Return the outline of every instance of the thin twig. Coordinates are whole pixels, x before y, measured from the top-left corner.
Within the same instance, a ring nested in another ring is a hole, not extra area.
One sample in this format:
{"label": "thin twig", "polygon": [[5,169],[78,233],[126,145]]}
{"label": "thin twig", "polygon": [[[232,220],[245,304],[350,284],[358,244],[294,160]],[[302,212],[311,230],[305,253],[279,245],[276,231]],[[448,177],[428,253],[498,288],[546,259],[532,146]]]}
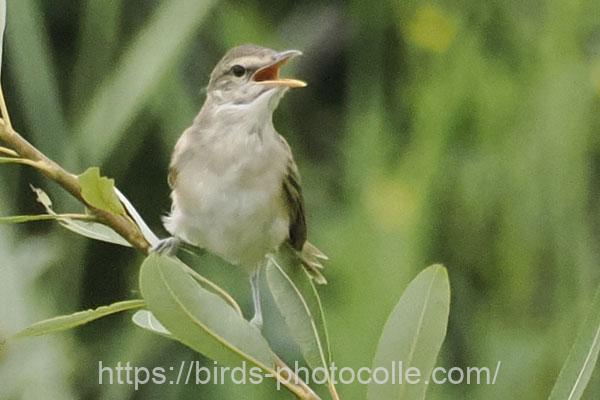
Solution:
{"label": "thin twig", "polygon": [[0,88],[0,110],[2,114],[3,119],[6,121],[6,124],[11,131],[12,129],[12,124],[10,118],[5,101],[3,91],[1,85]]}
{"label": "thin twig", "polygon": [[38,168],[41,166],[39,162],[33,161],[28,159],[16,157],[0,157],[0,164],[5,163],[10,163],[21,164],[30,166],[34,168]]}
{"label": "thin twig", "polygon": [[18,157],[18,152],[17,154],[14,150],[4,147],[0,146],[0,153],[3,153],[9,156],[16,157]]}
{"label": "thin twig", "polygon": [[6,223],[10,224],[30,222],[37,221],[45,221],[68,220],[76,220],[80,221],[93,222],[98,220],[95,216],[86,214],[40,214],[38,215],[21,215],[5,217],[0,217],[0,224]]}

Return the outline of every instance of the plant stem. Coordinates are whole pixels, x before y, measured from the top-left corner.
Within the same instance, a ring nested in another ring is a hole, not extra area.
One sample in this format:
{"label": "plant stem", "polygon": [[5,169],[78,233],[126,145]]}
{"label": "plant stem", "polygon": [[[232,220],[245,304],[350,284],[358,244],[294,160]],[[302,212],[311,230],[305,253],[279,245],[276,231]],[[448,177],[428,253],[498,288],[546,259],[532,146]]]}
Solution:
{"label": "plant stem", "polygon": [[86,214],[41,214],[39,215],[23,215],[4,217],[0,217],[0,225],[5,223],[10,224],[30,222],[37,221],[45,221],[68,220],[77,220],[79,221],[94,222],[98,220],[95,216]]}
{"label": "plant stem", "polygon": [[4,163],[8,163],[17,164],[27,165],[34,168],[39,168],[38,162],[23,158],[17,157],[0,157],[0,164]]}

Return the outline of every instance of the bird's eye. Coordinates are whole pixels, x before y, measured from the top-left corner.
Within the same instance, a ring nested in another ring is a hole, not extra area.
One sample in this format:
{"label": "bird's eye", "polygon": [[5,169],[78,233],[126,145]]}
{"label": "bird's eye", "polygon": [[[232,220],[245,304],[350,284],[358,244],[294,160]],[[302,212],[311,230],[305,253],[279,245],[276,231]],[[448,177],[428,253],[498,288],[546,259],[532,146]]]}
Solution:
{"label": "bird's eye", "polygon": [[239,65],[234,65],[231,69],[232,73],[237,77],[241,77],[242,76],[246,73],[246,70],[243,66]]}

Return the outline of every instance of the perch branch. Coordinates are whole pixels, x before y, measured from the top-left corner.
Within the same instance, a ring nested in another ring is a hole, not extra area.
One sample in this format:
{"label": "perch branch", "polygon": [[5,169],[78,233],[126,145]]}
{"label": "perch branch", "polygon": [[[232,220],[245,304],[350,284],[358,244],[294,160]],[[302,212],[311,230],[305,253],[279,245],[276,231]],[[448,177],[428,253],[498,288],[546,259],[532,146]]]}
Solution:
{"label": "perch branch", "polygon": [[[43,175],[57,183],[79,201],[84,204],[97,219],[101,223],[110,227],[124,238],[135,248],[144,254],[148,254],[150,245],[143,236],[138,227],[132,223],[130,219],[126,216],[118,215],[90,206],[83,198],[81,194],[81,189],[76,175],[68,172],[55,162],[51,160],[26,140],[10,126],[6,118],[8,114],[3,114],[3,118],[0,122],[0,140],[9,147],[7,154],[13,152],[23,161],[21,163],[34,167]],[[6,109],[2,96],[0,96],[0,108],[4,113]]]}

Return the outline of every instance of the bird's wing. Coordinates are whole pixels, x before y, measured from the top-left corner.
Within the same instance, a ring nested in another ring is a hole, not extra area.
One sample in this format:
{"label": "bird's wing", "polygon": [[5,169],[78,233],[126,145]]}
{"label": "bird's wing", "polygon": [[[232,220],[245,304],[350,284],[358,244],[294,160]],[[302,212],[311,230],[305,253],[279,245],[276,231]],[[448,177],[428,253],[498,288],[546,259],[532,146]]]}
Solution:
{"label": "bird's wing", "polygon": [[307,231],[304,204],[300,183],[300,179],[297,167],[293,159],[290,159],[286,172],[283,183],[284,192],[287,203],[290,222],[289,231],[289,239],[294,249],[301,251],[307,238]]}
{"label": "bird's wing", "polygon": [[304,203],[300,182],[300,176],[288,144],[283,137],[279,136],[289,155],[285,175],[283,181],[284,200],[286,201],[290,223],[289,228],[289,240],[292,247],[298,251],[302,251],[305,242],[307,238],[307,230]]}
{"label": "bird's wing", "polygon": [[320,270],[323,269],[322,260],[328,260],[327,256],[312,244],[307,241],[307,230],[304,205],[298,169],[294,160],[288,144],[282,136],[281,139],[282,143],[286,146],[289,157],[285,175],[283,181],[284,198],[287,203],[290,223],[289,228],[289,245],[294,249],[297,256],[309,274],[317,283],[322,284],[328,283]]}

